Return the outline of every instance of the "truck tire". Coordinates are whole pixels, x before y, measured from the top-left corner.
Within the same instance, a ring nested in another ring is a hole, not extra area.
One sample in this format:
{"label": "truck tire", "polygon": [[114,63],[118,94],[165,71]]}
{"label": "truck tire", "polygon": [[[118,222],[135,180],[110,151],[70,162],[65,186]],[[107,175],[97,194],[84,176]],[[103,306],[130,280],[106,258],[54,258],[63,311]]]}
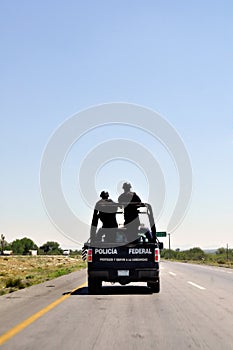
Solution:
{"label": "truck tire", "polygon": [[100,292],[102,285],[102,281],[100,280],[95,279],[90,277],[88,277],[88,288],[89,294],[96,294]]}
{"label": "truck tire", "polygon": [[148,282],[147,285],[151,290],[153,293],[159,293],[160,291],[160,281],[158,278],[156,281],[152,282]]}

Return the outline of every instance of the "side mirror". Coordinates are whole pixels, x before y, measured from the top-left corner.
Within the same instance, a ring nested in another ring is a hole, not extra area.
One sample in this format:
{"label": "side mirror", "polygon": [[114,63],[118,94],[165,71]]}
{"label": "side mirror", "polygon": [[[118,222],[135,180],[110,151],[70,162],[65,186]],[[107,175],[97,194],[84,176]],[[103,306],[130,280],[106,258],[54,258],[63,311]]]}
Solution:
{"label": "side mirror", "polygon": [[162,250],[163,250],[164,246],[163,242],[159,242],[159,249]]}

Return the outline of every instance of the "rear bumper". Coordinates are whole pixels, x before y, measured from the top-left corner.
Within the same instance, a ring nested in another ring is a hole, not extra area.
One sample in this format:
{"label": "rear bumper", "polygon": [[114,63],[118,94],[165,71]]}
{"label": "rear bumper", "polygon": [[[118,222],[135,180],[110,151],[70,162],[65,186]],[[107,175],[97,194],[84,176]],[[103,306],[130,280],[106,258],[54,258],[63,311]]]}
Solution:
{"label": "rear bumper", "polygon": [[137,269],[129,270],[129,276],[118,276],[118,270],[114,269],[110,269],[112,270],[88,270],[88,273],[89,277],[108,282],[125,282],[123,283],[137,282],[141,281],[142,282],[148,282],[157,280],[159,277],[159,269]]}

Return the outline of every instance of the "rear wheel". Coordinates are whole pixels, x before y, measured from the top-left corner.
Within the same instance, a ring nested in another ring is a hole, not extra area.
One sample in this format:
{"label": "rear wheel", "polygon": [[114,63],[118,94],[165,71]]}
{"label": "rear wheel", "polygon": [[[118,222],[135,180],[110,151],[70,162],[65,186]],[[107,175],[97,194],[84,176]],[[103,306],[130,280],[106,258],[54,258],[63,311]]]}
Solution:
{"label": "rear wheel", "polygon": [[102,286],[102,282],[101,280],[93,279],[95,278],[88,277],[88,288],[89,294],[95,294],[100,292]]}
{"label": "rear wheel", "polygon": [[148,282],[147,285],[151,290],[153,293],[159,293],[160,291],[160,281],[158,278],[156,281],[152,282]]}

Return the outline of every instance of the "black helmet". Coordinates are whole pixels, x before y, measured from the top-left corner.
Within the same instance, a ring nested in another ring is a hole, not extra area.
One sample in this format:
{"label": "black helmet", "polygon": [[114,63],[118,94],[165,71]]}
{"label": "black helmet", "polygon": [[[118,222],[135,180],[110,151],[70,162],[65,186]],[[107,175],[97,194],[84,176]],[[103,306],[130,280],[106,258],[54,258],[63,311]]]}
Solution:
{"label": "black helmet", "polygon": [[103,191],[100,193],[100,197],[103,199],[107,199],[109,197],[109,193],[107,191]]}
{"label": "black helmet", "polygon": [[131,186],[132,187],[130,183],[129,182],[125,182],[122,187],[122,188],[126,190],[130,190]]}

